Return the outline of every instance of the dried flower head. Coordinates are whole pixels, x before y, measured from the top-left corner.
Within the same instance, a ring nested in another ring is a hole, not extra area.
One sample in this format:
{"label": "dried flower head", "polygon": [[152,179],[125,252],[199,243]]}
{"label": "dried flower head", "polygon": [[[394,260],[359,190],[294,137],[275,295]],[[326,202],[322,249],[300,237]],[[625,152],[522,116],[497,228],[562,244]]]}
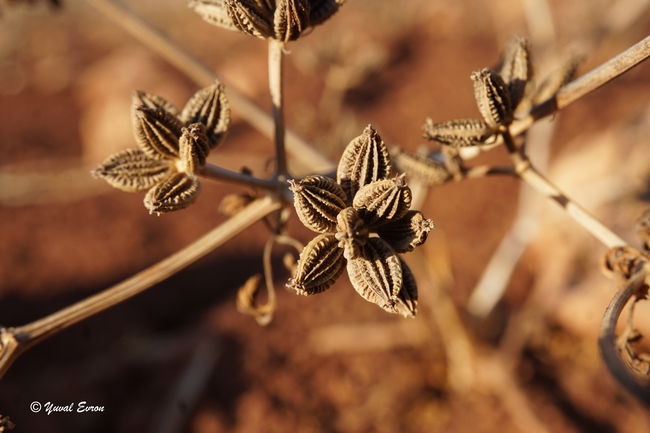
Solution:
{"label": "dried flower head", "polygon": [[302,250],[294,277],[287,284],[299,294],[308,295],[322,292],[331,286],[346,268],[354,288],[362,297],[389,312],[414,317],[417,310],[417,288],[412,273],[398,254],[411,251],[424,242],[434,225],[419,212],[410,210],[411,192],[404,180],[404,175],[390,178],[391,163],[385,143],[372,127],[368,126],[361,135],[353,140],[345,149],[337,170],[337,181],[324,176],[308,176],[298,182],[290,181],[290,187],[294,194],[294,204],[301,223],[319,234]]}
{"label": "dried flower head", "polygon": [[494,138],[496,133],[496,128],[488,126],[488,124],[480,120],[474,119],[458,119],[434,124],[429,117],[423,127],[424,132],[423,136],[428,139],[437,141],[442,144],[454,147],[464,147],[485,144]]}
{"label": "dried flower head", "polygon": [[108,157],[97,169],[91,171],[94,177],[104,179],[113,187],[129,192],[148,191],[144,200],[145,207],[151,212],[161,213],[183,209],[195,202],[200,191],[200,183],[197,176],[205,164],[208,153],[223,141],[228,129],[230,118],[229,106],[221,83],[217,82],[211,86],[202,89],[193,96],[181,113],[170,103],[158,96],[139,91],[133,94],[132,117],[134,136],[140,149],[128,149]]}
{"label": "dried flower head", "polygon": [[533,69],[531,61],[530,44],[526,38],[520,37],[514,37],[508,41],[504,54],[503,62],[499,72],[508,89],[510,101],[513,110],[517,107],[523,98],[526,91],[527,84],[531,81],[533,74]]}
{"label": "dried flower head", "polygon": [[189,6],[205,20],[210,23],[227,29],[240,31],[244,33],[264,39],[272,39],[284,42],[295,40],[308,28],[322,23],[333,15],[346,0],[189,0]]}

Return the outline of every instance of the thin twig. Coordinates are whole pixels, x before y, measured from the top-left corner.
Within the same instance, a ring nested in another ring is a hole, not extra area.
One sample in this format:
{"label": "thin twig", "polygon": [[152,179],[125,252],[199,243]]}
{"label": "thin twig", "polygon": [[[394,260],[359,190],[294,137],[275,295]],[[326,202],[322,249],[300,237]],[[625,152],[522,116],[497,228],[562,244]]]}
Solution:
{"label": "thin twig", "polygon": [[239,184],[248,185],[254,187],[258,187],[275,192],[282,188],[286,189],[286,183],[275,180],[269,180],[258,178],[248,175],[231,171],[220,167],[209,164],[206,164],[201,171],[200,174],[206,177]]}
{"label": "thin twig", "polygon": [[526,116],[513,122],[510,127],[510,133],[514,136],[519,135],[529,128],[535,121],[552,114],[560,110],[634,67],[650,57],[650,36],[649,36],[619,55],[609,60],[600,66],[563,87],[555,96],[533,107]]}
{"label": "thin twig", "polygon": [[271,96],[273,111],[273,118],[275,127],[274,132],[274,138],[276,161],[276,179],[285,180],[288,178],[285,147],[285,129],[283,99],[283,53],[284,43],[280,41],[270,40],[269,45],[268,61],[269,85]]}
{"label": "thin twig", "polygon": [[622,311],[627,303],[641,287],[645,279],[645,271],[641,270],[631,277],[625,287],[618,292],[607,307],[601,324],[601,328],[598,342],[602,357],[606,365],[610,372],[621,385],[628,391],[638,399],[647,405],[650,405],[650,384],[647,380],[643,380],[630,371],[619,354],[616,343],[616,325]]}
{"label": "thin twig", "polygon": [[[118,1],[104,0],[85,0],[122,29],[163,58],[201,86],[211,85],[217,77],[215,73],[175,42],[170,39],[125,5]],[[307,143],[288,128],[285,136],[287,150],[292,158],[293,166],[292,171],[296,174],[303,174],[307,172],[325,172],[337,168],[331,160]],[[272,117],[241,93],[237,91],[231,86],[227,84],[227,93],[230,104],[248,123],[267,137],[272,138],[274,134],[274,123]]]}
{"label": "thin twig", "polygon": [[462,173],[464,179],[472,179],[495,175],[514,175],[515,173],[513,166],[504,166],[504,167],[485,165],[478,165],[465,170]]}
{"label": "thin twig", "polygon": [[23,326],[12,328],[1,328],[0,333],[1,350],[0,357],[0,378],[4,374],[18,355],[30,347],[51,336],[142,292],[181,270],[221,245],[260,219],[282,207],[282,202],[270,196],[266,196],[253,202],[242,211],[185,248],[135,275],[114,286],[39,320]]}

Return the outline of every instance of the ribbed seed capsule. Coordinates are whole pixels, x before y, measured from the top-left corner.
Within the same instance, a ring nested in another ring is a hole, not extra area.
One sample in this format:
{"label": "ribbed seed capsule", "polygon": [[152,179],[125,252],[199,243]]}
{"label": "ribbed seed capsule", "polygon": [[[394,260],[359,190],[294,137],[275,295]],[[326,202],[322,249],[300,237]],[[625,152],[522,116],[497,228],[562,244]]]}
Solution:
{"label": "ribbed seed capsule", "polygon": [[311,0],[310,23],[311,27],[322,23],[331,17],[346,0]]}
{"label": "ribbed seed capsule", "polygon": [[435,140],[443,144],[455,147],[464,147],[485,144],[496,132],[496,128],[488,126],[485,122],[475,119],[461,119],[442,122],[434,124],[430,118],[427,118],[425,125],[423,127],[424,132],[423,136],[430,140]]}
{"label": "ribbed seed capsule", "polygon": [[436,161],[424,155],[416,154],[399,149],[396,149],[393,153],[393,161],[397,169],[401,172],[406,172],[411,179],[416,179],[426,186],[434,186],[442,184],[452,177],[444,164]]}
{"label": "ribbed seed capsule", "polygon": [[416,281],[410,269],[404,261],[400,257],[400,261],[402,269],[403,284],[396,301],[392,309],[387,311],[403,315],[401,316],[414,318],[417,313],[417,306],[418,294]]}
{"label": "ribbed seed capsule", "polygon": [[339,241],[338,246],[344,250],[344,257],[348,260],[355,259],[359,257],[361,253],[361,249],[367,242],[369,232],[364,223],[354,208],[349,207],[339,213],[337,219],[336,233],[335,237]]}
{"label": "ribbed seed capsule", "polygon": [[391,166],[389,154],[386,146],[377,132],[369,125],[364,131],[362,135],[356,138],[350,142],[344,151],[338,166],[337,173],[337,181],[342,187],[348,197],[352,199],[360,188],[372,182],[382,179],[386,179],[390,174]]}
{"label": "ribbed seed capsule", "polygon": [[150,190],[146,195],[144,201],[145,206],[151,213],[155,212],[159,214],[167,212],[179,210],[187,207],[196,201],[200,192],[200,184],[198,178],[194,176],[189,176],[184,173],[174,173],[165,180]]}
{"label": "ribbed seed capsule", "polygon": [[223,6],[233,23],[241,32],[264,39],[270,39],[274,37],[274,28],[273,21],[274,19],[272,9],[264,8],[257,2],[250,0],[223,0]]}
{"label": "ribbed seed capsule", "polygon": [[204,88],[195,93],[185,106],[182,113],[181,118],[185,124],[202,123],[206,126],[206,132],[212,150],[222,143],[226,136],[230,122],[230,107],[221,82],[218,81],[214,84]]}
{"label": "ribbed seed capsule", "polygon": [[475,97],[479,109],[489,127],[495,128],[502,126],[507,126],[513,121],[513,112],[509,97],[509,92],[503,80],[499,74],[485,68],[480,71],[472,73],[471,77],[474,82]]}
{"label": "ribbed seed capsule", "polygon": [[197,174],[205,164],[207,156],[211,150],[205,131],[205,125],[201,123],[195,123],[186,128],[182,128],[182,135],[179,141],[179,148],[180,158],[184,171],[191,175]]}
{"label": "ribbed seed capsule", "polygon": [[276,0],[276,7],[274,15],[274,23],[275,39],[281,41],[286,42],[298,39],[301,34],[309,25],[310,4],[308,0]]}
{"label": "ribbed seed capsule", "polygon": [[404,253],[409,252],[426,241],[428,234],[435,226],[433,222],[425,217],[420,211],[407,211],[406,215],[398,220],[381,226],[377,228],[377,232],[382,239],[389,243],[397,253]]}
{"label": "ribbed seed capsule", "polygon": [[369,184],[360,189],[354,198],[353,205],[368,227],[376,227],[400,219],[406,214],[410,207],[412,198],[410,189],[406,184],[404,180],[404,175],[391,179],[380,180]]}
{"label": "ribbed seed capsule", "polygon": [[294,193],[294,205],[298,216],[300,220],[305,226],[314,231],[320,233],[334,232],[336,230],[337,216],[343,209],[347,207],[347,198],[341,187],[329,177],[316,175],[306,177],[297,183],[291,179],[289,182],[291,191]]}
{"label": "ribbed seed capsule", "polygon": [[143,151],[152,158],[157,159],[173,159],[179,157],[179,139],[182,133],[181,130],[183,126],[179,119],[175,116],[160,108],[137,107],[134,111],[134,136],[138,144]]}
{"label": "ribbed seed capsule", "polygon": [[351,283],[355,289],[363,298],[384,308],[392,308],[402,287],[403,279],[400,259],[388,243],[379,238],[369,238],[366,244],[362,248],[360,257],[348,261],[347,268]]}
{"label": "ribbed seed capsule", "polygon": [[123,191],[130,192],[137,192],[146,190],[152,187],[167,177],[172,169],[172,163],[168,160],[153,160],[140,149],[128,149],[111,156],[104,161],[99,167],[91,172],[94,177],[103,179],[110,185]]}
{"label": "ribbed seed capsule", "polygon": [[502,66],[500,70],[500,74],[504,82],[508,87],[510,102],[513,109],[516,108],[524,96],[527,83],[531,80],[533,72],[530,53],[530,45],[527,39],[522,37],[517,37],[510,39],[506,48]]}
{"label": "ribbed seed capsule", "polygon": [[159,96],[142,91],[137,90],[132,93],[132,117],[135,117],[135,109],[139,107],[145,107],[153,109],[160,108],[175,116],[179,116],[179,111],[174,105],[163,98]]}
{"label": "ribbed seed capsule", "polygon": [[235,25],[225,9],[224,9],[222,0],[190,0],[187,6],[198,14],[206,21],[211,24],[230,30],[238,31],[239,29]]}
{"label": "ribbed seed capsule", "polygon": [[309,295],[322,292],[331,287],[340,276],[344,269],[345,265],[345,260],[343,256],[343,250],[337,247],[338,242],[333,234],[322,234],[317,236],[310,242],[305,247],[301,254],[298,262],[296,275],[290,280],[287,286],[302,295]]}
{"label": "ribbed seed capsule", "polygon": [[536,90],[535,94],[533,97],[533,104],[538,104],[552,97],[563,87],[573,80],[578,67],[584,61],[585,57],[579,54],[573,54],[558,68],[549,75]]}

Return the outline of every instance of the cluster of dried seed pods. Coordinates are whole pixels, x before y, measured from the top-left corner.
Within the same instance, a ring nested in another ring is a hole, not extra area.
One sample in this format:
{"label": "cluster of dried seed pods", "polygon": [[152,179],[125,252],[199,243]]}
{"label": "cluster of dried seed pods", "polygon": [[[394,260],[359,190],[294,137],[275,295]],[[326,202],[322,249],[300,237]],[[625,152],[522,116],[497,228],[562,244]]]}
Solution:
{"label": "cluster of dried seed pods", "polygon": [[210,23],[227,29],[240,31],[244,33],[264,39],[272,39],[284,42],[298,39],[305,29],[322,23],[333,15],[346,0],[189,0],[189,6],[205,20]]}
{"label": "cluster of dried seed pods", "polygon": [[230,120],[230,108],[222,84],[218,82],[200,90],[191,98],[180,113],[175,106],[159,96],[137,91],[133,94],[132,117],[135,138],[140,149],[128,149],[108,157],[97,169],[91,171],[94,177],[104,179],[113,187],[129,192],[148,191],[144,200],[145,207],[151,212],[162,213],[182,209],[193,203],[197,198],[200,191],[200,184],[197,175],[205,164],[208,153],[223,141],[227,133]]}
{"label": "cluster of dried seed pods", "polygon": [[308,176],[298,182],[290,181],[290,187],[294,194],[294,203],[298,216],[303,224],[319,234],[302,250],[295,275],[287,284],[303,296],[318,293],[330,288],[346,268],[354,288],[362,297],[389,312],[414,317],[417,310],[417,288],[411,271],[398,254],[411,251],[424,242],[434,225],[418,211],[410,210],[411,192],[404,180],[404,175],[390,178],[391,161],[385,144],[373,128],[369,125],[363,133],[348,145],[338,165],[336,181],[324,176]]}

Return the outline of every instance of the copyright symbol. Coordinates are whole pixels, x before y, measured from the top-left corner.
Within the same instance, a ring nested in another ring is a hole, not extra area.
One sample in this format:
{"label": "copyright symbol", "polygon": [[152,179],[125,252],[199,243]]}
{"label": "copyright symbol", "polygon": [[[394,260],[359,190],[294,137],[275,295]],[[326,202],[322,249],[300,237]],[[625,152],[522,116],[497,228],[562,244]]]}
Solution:
{"label": "copyright symbol", "polygon": [[32,412],[37,413],[41,410],[42,406],[41,405],[38,401],[33,401],[30,405],[30,409]]}

